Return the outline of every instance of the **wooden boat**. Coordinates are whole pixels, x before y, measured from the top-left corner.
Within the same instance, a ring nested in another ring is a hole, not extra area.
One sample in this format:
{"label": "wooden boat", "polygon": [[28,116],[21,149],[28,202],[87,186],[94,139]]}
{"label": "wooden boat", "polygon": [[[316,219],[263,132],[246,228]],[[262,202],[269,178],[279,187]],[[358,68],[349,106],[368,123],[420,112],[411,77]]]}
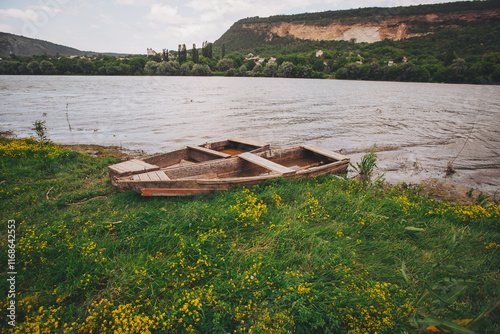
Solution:
{"label": "wooden boat", "polygon": [[148,172],[158,171],[163,168],[187,165],[218,159],[225,159],[246,152],[260,152],[269,149],[269,145],[255,141],[236,138],[232,138],[224,141],[214,142],[196,146],[188,146],[182,149],[162,154],[157,155],[144,159],[133,159],[115,164],[108,167],[109,174],[112,184],[116,185],[116,180],[125,176]]}
{"label": "wooden boat", "polygon": [[127,176],[118,177],[115,181],[115,185],[121,189],[131,189],[145,196],[175,196],[190,195],[230,189],[236,186],[245,186],[258,184],[270,179],[279,177],[300,179],[314,177],[321,175],[342,172],[347,169],[350,159],[340,154],[312,145],[304,145],[299,147],[283,149],[269,149],[258,152],[245,152],[229,158],[209,161],[196,164],[179,165]]}

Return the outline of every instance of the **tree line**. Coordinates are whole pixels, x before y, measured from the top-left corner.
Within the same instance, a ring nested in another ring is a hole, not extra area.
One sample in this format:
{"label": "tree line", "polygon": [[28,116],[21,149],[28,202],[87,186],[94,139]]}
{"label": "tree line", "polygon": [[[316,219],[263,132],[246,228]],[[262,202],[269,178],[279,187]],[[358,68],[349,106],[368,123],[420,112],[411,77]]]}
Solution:
{"label": "tree line", "polygon": [[125,57],[115,57],[104,55],[89,57],[66,57],[45,55],[29,57],[21,57],[13,55],[7,59],[0,60],[0,74],[45,75],[184,75],[207,76],[213,75],[267,77],[322,78],[398,81],[467,83],[487,84],[500,82],[500,26],[478,26],[457,29],[444,29],[434,34],[398,41],[386,40],[374,43],[356,43],[352,41],[316,41],[298,40],[279,46],[269,45],[243,51],[225,53],[225,48],[214,47],[212,43],[204,42],[200,51],[194,44],[192,49],[187,50],[186,45],[179,45],[179,52],[165,52],[152,56],[137,55]]}

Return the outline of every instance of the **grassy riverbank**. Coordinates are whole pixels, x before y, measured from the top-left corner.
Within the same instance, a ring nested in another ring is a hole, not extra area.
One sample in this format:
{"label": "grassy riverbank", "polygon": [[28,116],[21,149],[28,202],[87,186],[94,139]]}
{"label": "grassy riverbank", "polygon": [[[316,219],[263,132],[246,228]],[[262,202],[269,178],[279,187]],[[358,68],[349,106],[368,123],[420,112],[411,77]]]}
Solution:
{"label": "grassy riverbank", "polygon": [[[480,204],[462,205],[431,201],[417,189],[387,188],[363,184],[355,180],[331,177],[292,182],[281,180],[251,188],[191,198],[143,198],[133,192],[114,192],[107,178],[107,166],[119,160],[111,155],[94,157],[52,144],[41,144],[32,140],[15,140],[0,138],[1,263],[0,286],[2,290],[0,327],[18,333],[131,333],[164,332],[281,333],[329,332],[334,333],[396,333],[438,324],[449,328],[475,322],[469,329],[482,333],[498,332],[500,325],[499,309],[494,307],[500,297],[500,205],[484,201]],[[15,298],[7,298],[8,220],[16,220]],[[15,299],[16,327],[9,326],[6,308]],[[466,327],[456,327],[455,332],[468,333]]]}

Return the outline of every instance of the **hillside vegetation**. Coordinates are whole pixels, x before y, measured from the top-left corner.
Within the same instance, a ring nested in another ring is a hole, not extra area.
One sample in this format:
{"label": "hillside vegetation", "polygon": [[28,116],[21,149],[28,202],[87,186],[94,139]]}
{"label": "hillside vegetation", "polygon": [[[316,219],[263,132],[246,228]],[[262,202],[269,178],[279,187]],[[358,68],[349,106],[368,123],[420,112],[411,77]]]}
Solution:
{"label": "hillside vegetation", "polygon": [[9,56],[11,53],[22,56],[42,55],[46,54],[49,55],[83,55],[86,53],[77,49],[41,40],[29,38],[12,34],[0,32],[0,56],[5,57]]}
{"label": "hillside vegetation", "polygon": [[[170,52],[149,57],[139,55],[123,57],[100,55],[73,57],[42,55],[28,57],[13,55],[0,61],[0,74],[45,75],[185,75],[206,76],[215,75],[238,76],[304,78],[329,78],[338,79],[493,84],[500,83],[500,18],[490,13],[483,19],[478,19],[479,10],[498,12],[500,1],[480,1],[433,5],[376,9],[372,8],[343,11],[245,19],[236,24],[214,44],[208,42],[205,48]],[[326,23],[330,20],[352,20],[354,15],[358,20],[384,20],[385,29],[395,29],[403,33],[416,36],[399,40],[387,39],[371,43],[359,43],[354,40],[314,40],[275,36],[267,40],[268,33],[248,26],[258,24],[273,24],[277,22],[300,23],[309,26]],[[415,21],[413,15],[431,15],[456,13],[457,9],[462,11],[458,18],[437,23],[433,21]],[[394,21],[406,25],[402,30],[396,23],[392,28],[386,19],[396,12],[408,21]]]}
{"label": "hillside vegetation", "polygon": [[[279,24],[302,24],[308,26],[316,26],[326,30],[332,24],[337,23],[334,29],[347,29],[355,23],[382,28],[386,25],[393,27],[400,25],[408,26],[408,32],[397,38],[385,37],[391,39],[399,39],[407,35],[414,36],[410,33],[423,34],[432,33],[444,28],[459,28],[468,27],[472,20],[487,24],[494,22],[498,25],[498,14],[491,17],[486,13],[495,13],[500,7],[500,2],[496,0],[487,0],[489,1],[457,2],[440,4],[384,8],[361,8],[357,9],[288,15],[278,15],[265,18],[255,17],[243,19],[237,22],[213,44],[218,47],[224,46],[231,51],[237,51],[272,45],[277,46],[292,43],[295,39],[292,34],[278,35],[272,28]],[[320,40],[312,33],[307,40]],[[480,13],[479,18],[473,13]]]}
{"label": "hillside vegetation", "polygon": [[[397,333],[430,326],[462,333],[494,333],[499,331],[500,319],[497,312],[500,257],[500,207],[480,195],[474,204],[461,205],[430,200],[416,188],[399,187],[385,188],[379,183],[370,183],[332,176],[300,181],[279,180],[250,188],[188,198],[144,198],[132,191],[114,192],[107,175],[107,166],[118,160],[111,156],[92,157],[54,144],[42,136],[42,140],[0,138],[0,214],[2,219],[0,247],[2,263],[7,264],[9,244],[15,243],[15,291],[15,296],[5,294],[0,303],[4,311],[15,301],[15,328],[4,315],[0,320],[2,333],[311,333]],[[4,273],[0,287],[3,292],[13,288]]]}

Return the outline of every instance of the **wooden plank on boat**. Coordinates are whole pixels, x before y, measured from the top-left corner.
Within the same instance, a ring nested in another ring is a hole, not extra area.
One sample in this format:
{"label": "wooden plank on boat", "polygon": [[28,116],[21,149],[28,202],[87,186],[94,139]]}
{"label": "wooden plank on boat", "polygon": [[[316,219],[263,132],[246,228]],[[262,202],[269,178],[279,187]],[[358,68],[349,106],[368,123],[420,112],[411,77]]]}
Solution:
{"label": "wooden plank on boat", "polygon": [[210,189],[200,188],[164,188],[146,188],[142,190],[142,196],[187,196],[197,194],[207,193],[213,190]]}
{"label": "wooden plank on boat", "polygon": [[213,150],[204,147],[196,146],[191,146],[191,145],[187,147],[190,149],[195,150],[206,153],[212,155],[217,156],[221,158],[227,158],[232,156],[229,154]]}
{"label": "wooden plank on boat", "polygon": [[160,168],[158,166],[150,164],[147,163],[137,159],[133,159],[128,161],[122,162],[108,167],[112,169],[121,174],[124,173],[131,173],[143,171],[148,172],[146,171],[157,170]]}
{"label": "wooden plank on boat", "polygon": [[285,175],[295,173],[295,171],[285,166],[276,163],[258,156],[248,152],[246,152],[239,155],[237,156],[249,162],[253,163],[262,167],[279,173]]}
{"label": "wooden plank on boat", "polygon": [[328,150],[325,149],[314,145],[301,145],[302,148],[327,157],[337,160],[341,161],[344,160],[349,160],[349,158],[339,153]]}
{"label": "wooden plank on boat", "polygon": [[135,181],[168,181],[171,179],[162,171],[152,171],[154,172],[143,173],[135,175],[133,179]]}
{"label": "wooden plank on boat", "polygon": [[247,145],[261,147],[267,146],[268,144],[263,143],[251,140],[238,138],[230,138],[232,139],[227,139],[231,142],[233,142]]}

